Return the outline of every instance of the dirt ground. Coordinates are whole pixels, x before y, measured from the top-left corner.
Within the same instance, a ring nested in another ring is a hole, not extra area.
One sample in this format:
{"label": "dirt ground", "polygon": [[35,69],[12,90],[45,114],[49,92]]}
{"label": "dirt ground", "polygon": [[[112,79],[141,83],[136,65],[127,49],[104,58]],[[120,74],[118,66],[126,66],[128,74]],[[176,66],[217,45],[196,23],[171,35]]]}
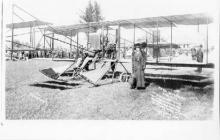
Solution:
{"label": "dirt ground", "polygon": [[[150,82],[145,90],[133,90],[129,89],[129,84],[125,82],[116,82],[112,84],[108,84],[97,87],[94,87],[84,80],[72,81],[67,83],[55,81],[48,78],[39,72],[39,69],[51,67],[61,66],[65,63],[66,65],[70,62],[56,62],[49,60],[31,60],[27,61],[6,61],[6,119],[14,120],[19,119],[89,119],[96,120],[100,119],[121,120],[166,120],[170,119],[191,120],[204,120],[212,118],[213,98],[213,85],[209,85],[202,88],[185,85],[175,89],[169,88],[164,82],[162,87],[158,82]],[[173,111],[169,112],[159,105],[155,103],[154,95],[162,96],[162,93],[166,93],[170,96],[171,94],[180,97],[179,103],[180,111],[177,115],[172,115]]]}

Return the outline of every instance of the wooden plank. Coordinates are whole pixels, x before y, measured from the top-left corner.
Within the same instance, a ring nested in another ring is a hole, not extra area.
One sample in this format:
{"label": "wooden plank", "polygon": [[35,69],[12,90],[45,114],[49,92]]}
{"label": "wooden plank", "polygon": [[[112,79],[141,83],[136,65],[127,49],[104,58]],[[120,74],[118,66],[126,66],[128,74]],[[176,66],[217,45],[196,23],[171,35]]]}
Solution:
{"label": "wooden plank", "polygon": [[179,67],[197,67],[210,68],[214,68],[215,67],[213,63],[203,64],[194,64],[180,63],[160,63],[150,62],[146,62],[146,65],[153,65],[164,66]]}
{"label": "wooden plank", "polygon": [[206,49],[207,49],[206,56],[206,63],[208,63],[208,17],[207,19],[207,23],[206,27],[207,25],[206,30],[206,40],[207,41],[206,44],[207,42],[206,46],[207,44]]}
{"label": "wooden plank", "polygon": [[76,58],[78,59],[79,55],[79,34],[78,36],[79,32],[78,31],[76,35],[77,41],[76,39],[77,47],[77,53],[76,56],[77,54]]}
{"label": "wooden plank", "polygon": [[104,62],[104,64],[102,63],[97,64],[96,69],[91,71],[85,72],[81,72],[80,75],[81,75],[85,78],[90,82],[94,84],[95,85],[97,85],[97,82],[107,73],[110,68],[111,64],[111,62]]}

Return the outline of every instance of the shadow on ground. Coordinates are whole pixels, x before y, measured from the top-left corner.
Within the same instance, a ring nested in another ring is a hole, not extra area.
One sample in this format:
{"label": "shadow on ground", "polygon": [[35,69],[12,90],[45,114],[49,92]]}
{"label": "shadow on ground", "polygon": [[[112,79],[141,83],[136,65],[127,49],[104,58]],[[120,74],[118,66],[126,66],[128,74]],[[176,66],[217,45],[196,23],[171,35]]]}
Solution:
{"label": "shadow on ground", "polygon": [[81,84],[77,83],[69,83],[65,82],[51,81],[45,81],[44,83],[56,84],[60,85],[71,86],[77,86]]}
{"label": "shadow on ground", "polygon": [[155,78],[159,77],[164,78],[174,78],[182,80],[195,80],[199,81],[207,79],[208,78],[204,76],[192,75],[176,75],[168,74],[164,75],[158,74],[151,74],[147,73],[149,74],[145,74],[145,76],[155,77]]}
{"label": "shadow on ground", "polygon": [[73,89],[71,88],[81,85],[77,83],[58,82],[59,81],[46,81],[42,83],[38,83],[30,84],[30,86],[32,86],[44,88],[57,89],[62,90]]}
{"label": "shadow on ground", "polygon": [[167,88],[175,90],[177,89],[184,88],[186,86],[192,86],[202,88],[206,87],[205,86],[213,84],[213,83],[209,81],[205,82],[199,82],[187,81],[177,80],[173,80],[165,79],[167,80],[159,79],[147,79],[147,85],[148,87],[149,83],[153,83],[163,88]]}

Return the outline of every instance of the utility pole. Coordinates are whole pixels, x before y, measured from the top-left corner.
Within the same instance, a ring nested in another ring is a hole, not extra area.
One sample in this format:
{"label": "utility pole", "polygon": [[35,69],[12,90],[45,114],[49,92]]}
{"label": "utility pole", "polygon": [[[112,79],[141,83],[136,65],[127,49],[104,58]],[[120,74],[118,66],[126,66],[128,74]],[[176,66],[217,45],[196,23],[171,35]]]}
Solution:
{"label": "utility pole", "polygon": [[44,49],[46,48],[45,45],[46,41],[45,32],[45,28],[44,31]]}
{"label": "utility pole", "polygon": [[206,31],[206,51],[207,49],[206,54],[206,63],[208,63],[208,18],[207,18]]}
{"label": "utility pole", "polygon": [[158,25],[158,18],[157,20],[157,36],[156,40],[157,38],[157,43],[156,56],[156,63],[158,63],[159,51],[159,47],[158,43],[159,39],[158,38],[159,34]]}
{"label": "utility pole", "polygon": [[170,50],[170,60],[171,62],[172,54],[172,21],[171,24],[171,37]]}
{"label": "utility pole", "polygon": [[72,50],[72,31],[71,29],[70,42],[70,49],[69,58],[71,58]]}
{"label": "utility pole", "polygon": [[14,25],[13,21],[14,9],[14,5],[12,3],[12,31],[11,44],[11,61],[12,59],[13,53],[13,49],[14,45],[13,47],[14,37]]}
{"label": "utility pole", "polygon": [[118,28],[117,32],[118,30],[117,34],[117,38],[118,52],[118,59],[120,59],[120,32],[121,28],[119,24]]}
{"label": "utility pole", "polygon": [[77,42],[76,40],[77,44],[77,50],[76,57],[78,60],[79,54],[79,39],[78,35],[79,37],[79,32],[77,30],[76,36]]}

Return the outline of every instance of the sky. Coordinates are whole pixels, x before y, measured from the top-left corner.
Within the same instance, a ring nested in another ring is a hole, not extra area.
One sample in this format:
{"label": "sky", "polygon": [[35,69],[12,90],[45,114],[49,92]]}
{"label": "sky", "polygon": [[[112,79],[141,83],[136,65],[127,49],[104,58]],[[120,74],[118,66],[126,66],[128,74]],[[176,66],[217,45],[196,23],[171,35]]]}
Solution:
{"label": "sky", "polygon": [[[218,0],[95,0],[100,4],[101,8],[102,14],[106,20],[129,19],[138,18],[142,18],[156,16],[176,15],[181,14],[196,13],[203,12],[207,12],[215,16],[218,14],[218,8],[219,3]],[[88,0],[4,0],[5,9],[5,23],[11,23],[11,5],[12,3],[16,4],[24,9],[33,15],[41,20],[53,23],[55,25],[64,25],[75,24],[79,23],[79,16],[85,8],[88,3]],[[184,37],[186,41],[193,40],[203,40],[203,44],[205,42],[206,36],[205,37],[206,27],[200,27],[201,29],[200,33],[197,33],[197,27],[192,27],[194,33],[187,32],[183,27],[182,29],[176,28],[173,31],[173,41],[179,42]],[[213,27],[209,27],[210,40],[209,43],[216,42],[216,23]],[[17,14],[25,20],[34,20],[30,17],[15,8],[16,15]],[[122,36],[132,41],[132,35],[131,31],[129,34],[125,33]],[[169,28],[163,35],[165,38],[169,39],[170,34]],[[14,17],[14,22],[20,22],[19,18]],[[195,38],[190,36],[196,36]]]}
{"label": "sky", "polygon": [[[100,4],[103,16],[105,17],[105,20],[130,19],[135,18],[142,18],[152,16],[161,16],[178,14],[182,14],[203,12],[207,12],[214,13],[218,7],[218,0],[95,0]],[[51,22],[57,25],[74,24],[79,22],[79,16],[85,8],[89,0],[5,0],[6,10],[7,14],[10,17],[11,6],[10,6],[12,2],[18,5],[34,15],[39,18],[43,20]],[[6,19],[10,21],[10,18]]]}

